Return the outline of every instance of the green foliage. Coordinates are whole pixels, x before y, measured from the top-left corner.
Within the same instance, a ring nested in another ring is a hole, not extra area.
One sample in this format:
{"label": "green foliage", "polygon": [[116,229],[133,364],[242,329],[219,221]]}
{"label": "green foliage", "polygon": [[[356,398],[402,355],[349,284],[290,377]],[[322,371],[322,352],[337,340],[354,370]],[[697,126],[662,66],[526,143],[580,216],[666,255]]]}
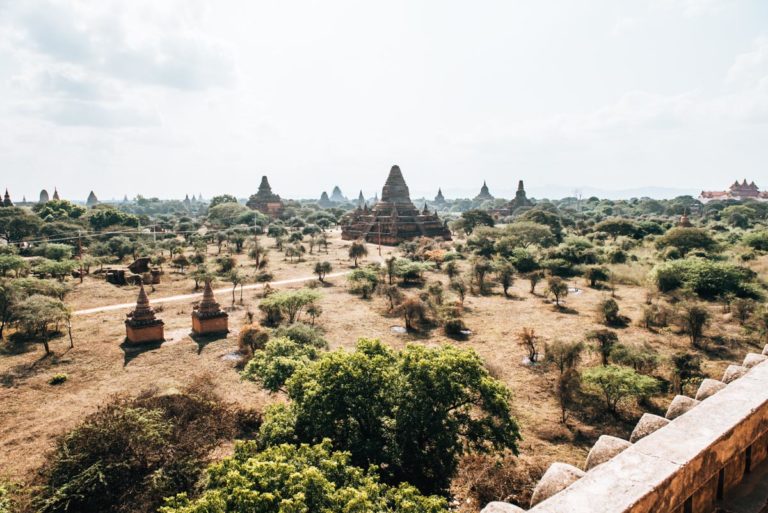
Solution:
{"label": "green foliage", "polygon": [[41,513],[117,513],[125,511],[148,513],[155,511],[164,497],[193,490],[208,454],[223,439],[233,435],[233,424],[230,412],[220,405],[219,399],[203,390],[180,394],[162,395],[146,393],[133,400],[122,398],[115,399],[87,417],[79,426],[59,437],[41,473],[43,484],[36,509]]}
{"label": "green foliage", "polygon": [[17,276],[28,269],[29,265],[24,258],[13,254],[2,254],[0,257],[0,276],[6,276],[9,272],[13,272]]}
{"label": "green foliage", "polygon": [[606,281],[610,279],[609,271],[607,268],[600,266],[590,266],[585,270],[584,277],[589,281],[590,287],[595,288],[598,281]]}
{"label": "green foliage", "polygon": [[228,194],[224,194],[222,195],[214,196],[211,200],[209,204],[209,209],[225,203],[237,203],[238,201],[236,197],[232,195]]}
{"label": "green foliage", "polygon": [[609,297],[600,302],[597,307],[597,317],[599,322],[607,326],[616,327],[622,327],[627,325],[630,320],[626,317],[621,315],[619,311],[619,305],[614,299]]}
{"label": "green foliage", "polygon": [[89,223],[94,229],[99,230],[112,226],[139,227],[139,220],[137,216],[130,214],[114,208],[104,208],[100,206],[93,209],[88,213],[87,218]]}
{"label": "green foliage", "polygon": [[256,214],[247,207],[236,202],[226,202],[209,208],[207,220],[214,226],[220,228],[228,228],[240,224],[252,224]]}
{"label": "green foliage", "polygon": [[352,466],[349,453],[333,451],[331,443],[326,440],[316,445],[276,445],[259,453],[252,442],[241,443],[236,447],[235,455],[209,468],[206,488],[201,497],[191,501],[186,494],[170,499],[159,513],[325,513],[337,512],[360,513],[372,512],[383,513],[449,513],[445,499],[420,494],[414,487],[407,484],[392,486],[381,483],[378,476],[370,470]]}
{"label": "green foliage", "polygon": [[595,342],[596,346],[596,350],[600,353],[603,366],[608,365],[609,357],[614,347],[618,341],[618,336],[614,331],[606,329],[600,329],[589,332],[586,336],[587,340]]}
{"label": "green foliage", "polygon": [[708,252],[718,249],[715,241],[707,231],[699,228],[685,227],[677,227],[669,230],[665,234],[657,240],[657,247],[661,249],[669,247],[673,247],[679,250],[684,257],[688,252],[696,249]]}
{"label": "green foliage", "polygon": [[324,282],[325,276],[332,271],[332,264],[326,260],[322,262],[317,262],[314,267],[314,273],[317,275],[320,282]]}
{"label": "green foliage", "polygon": [[748,246],[756,250],[763,251],[768,251],[768,230],[762,230],[760,231],[756,231],[750,232],[744,235],[743,239],[743,243]]}
{"label": "green foliage", "polygon": [[273,310],[278,310],[288,321],[291,324],[299,319],[302,311],[310,305],[317,302],[321,297],[320,292],[309,289],[301,289],[292,291],[288,290],[275,292],[262,300],[258,307],[264,311]]}
{"label": "green foliage", "polygon": [[62,281],[76,269],[78,268],[79,264],[73,260],[58,261],[46,259],[40,259],[34,263],[33,271],[37,274],[44,277],[51,277]]}
{"label": "green foliage", "polygon": [[45,258],[57,261],[60,261],[72,258],[73,251],[73,247],[67,244],[49,243],[42,246],[42,253]]}
{"label": "green foliage", "polygon": [[668,292],[683,288],[690,290],[705,299],[713,299],[724,294],[731,293],[741,297],[747,297],[759,294],[751,284],[756,274],[747,268],[722,262],[716,262],[696,257],[686,259],[667,262],[656,266],[651,274],[651,278],[661,292]]}
{"label": "green foliage", "polygon": [[394,275],[400,278],[403,283],[419,283],[424,281],[424,273],[433,269],[434,268],[434,264],[430,262],[418,262],[403,258],[398,258],[394,263]]}
{"label": "green foliage", "polygon": [[87,208],[75,204],[65,200],[52,200],[42,204],[37,204],[32,208],[43,221],[52,221],[70,219],[78,219],[87,213]]}
{"label": "green foliage", "polygon": [[299,368],[286,384],[290,411],[276,415],[283,428],[271,429],[269,417],[262,428],[267,432],[280,433],[281,438],[288,437],[284,424],[293,418],[293,435],[301,442],[316,443],[326,438],[331,439],[336,448],[350,451],[353,464],[365,467],[372,464],[380,466],[387,478],[399,482],[408,481],[423,491],[444,491],[457,466],[459,455],[468,450],[516,450],[520,432],[509,411],[509,391],[499,382],[491,378],[475,352],[450,346],[432,349],[415,346],[396,352],[375,341],[362,339],[353,353],[339,351],[323,354],[318,361]]}
{"label": "green foliage", "polygon": [[277,337],[268,341],[263,351],[256,351],[241,375],[245,379],[257,382],[264,388],[272,392],[284,390],[285,383],[298,369],[302,368],[312,361],[318,359],[319,353],[315,346],[298,343],[288,337]]}
{"label": "green foliage", "polygon": [[637,371],[645,374],[649,374],[655,371],[658,367],[661,360],[659,354],[649,346],[641,346],[620,344],[616,344],[610,351],[610,358],[614,363],[631,367]]}
{"label": "green foliage", "polygon": [[462,212],[460,219],[454,222],[453,227],[456,230],[462,231],[467,235],[471,235],[475,229],[481,226],[485,226],[494,227],[495,222],[492,216],[484,210],[475,209]]}
{"label": "green foliage", "polygon": [[350,286],[350,290],[354,293],[360,294],[363,299],[368,299],[375,289],[379,282],[379,274],[377,266],[368,266],[370,267],[355,269],[348,276],[348,281]]}
{"label": "green foliage", "polygon": [[691,343],[694,347],[698,346],[700,341],[703,336],[703,331],[709,322],[710,316],[707,309],[695,303],[686,303],[681,306],[679,317],[679,321],[684,332],[689,335]]}
{"label": "green foliage", "polygon": [[550,276],[547,281],[547,286],[548,294],[552,295],[555,298],[556,306],[560,307],[560,299],[568,295],[568,286],[566,282],[561,278],[557,276]]}
{"label": "green foliage", "polygon": [[603,221],[594,226],[594,231],[607,233],[615,239],[619,236],[637,237],[640,233],[637,225],[631,220],[620,218],[612,218]]}
{"label": "green foliage", "polygon": [[502,236],[496,245],[500,247],[513,248],[518,247],[527,248],[533,245],[541,247],[548,247],[555,244],[555,237],[550,226],[544,224],[531,221],[516,221],[504,227]]}
{"label": "green foliage", "polygon": [[608,410],[613,413],[617,413],[620,404],[631,398],[650,396],[659,388],[657,380],[639,373],[632,368],[612,365],[590,368],[583,372],[582,379],[586,385],[602,395]]}
{"label": "green foliage", "polygon": [[68,375],[64,373],[60,373],[53,376],[49,379],[48,384],[53,386],[58,385],[65,383],[68,379]]}
{"label": "green foliage", "polygon": [[286,337],[300,344],[313,347],[317,349],[328,349],[328,342],[323,338],[322,334],[318,328],[304,323],[297,322],[288,326],[282,326],[276,329],[274,333],[276,337]]}
{"label": "green foliage", "polygon": [[0,482],[0,513],[14,513],[14,506],[10,496],[10,491],[8,487]]}
{"label": "green foliage", "polygon": [[367,248],[364,242],[358,241],[354,241],[350,246],[348,254],[350,259],[354,259],[354,266],[357,267],[359,259],[367,256],[368,252]]}
{"label": "green foliage", "polygon": [[43,223],[39,217],[28,212],[28,210],[18,207],[5,207],[0,210],[0,237],[9,242],[17,242],[37,235],[42,227]]}

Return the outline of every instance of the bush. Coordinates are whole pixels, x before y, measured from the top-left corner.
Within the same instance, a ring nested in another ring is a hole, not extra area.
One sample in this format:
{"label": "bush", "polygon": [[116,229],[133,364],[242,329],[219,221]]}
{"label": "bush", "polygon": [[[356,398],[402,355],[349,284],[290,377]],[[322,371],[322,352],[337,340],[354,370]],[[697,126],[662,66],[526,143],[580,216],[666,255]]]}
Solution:
{"label": "bush", "polygon": [[249,324],[241,329],[238,338],[239,351],[248,358],[252,357],[256,351],[263,350],[269,338],[269,333],[263,328],[256,324]]}
{"label": "bush", "polygon": [[658,387],[657,381],[653,378],[638,373],[632,368],[612,365],[589,368],[583,373],[582,377],[585,384],[600,394],[605,401],[607,409],[614,414],[618,413],[618,407],[629,399],[648,396],[654,393]]}
{"label": "bush", "polygon": [[316,327],[303,323],[295,323],[285,327],[279,327],[275,332],[275,337],[287,337],[295,342],[305,346],[310,346],[319,349],[328,349],[328,342],[324,339],[320,330]]}
{"label": "bush", "polygon": [[147,392],[134,399],[116,398],[90,415],[76,428],[59,437],[42,471],[42,487],[37,506],[39,513],[115,513],[127,511],[145,513],[156,511],[166,496],[192,491],[202,471],[202,467],[211,450],[218,446],[221,440],[235,435],[234,416],[206,386],[190,387],[181,394],[161,395],[156,392]]}
{"label": "bush", "polygon": [[616,327],[623,327],[627,325],[629,321],[627,317],[620,315],[618,303],[612,298],[607,298],[599,303],[597,307],[597,317],[599,322],[607,326]]}
{"label": "bush", "polygon": [[756,250],[763,251],[768,251],[768,230],[763,230],[759,231],[755,231],[745,234],[743,238],[743,243],[749,247]]}
{"label": "bush", "polygon": [[166,506],[160,509],[160,513],[238,513],[291,511],[300,512],[391,512],[448,513],[448,506],[444,498],[423,495],[410,485],[391,486],[381,483],[374,470],[352,466],[349,453],[333,451],[331,442],[327,440],[317,445],[278,445],[259,452],[255,443],[249,442],[237,444],[234,455],[209,468],[206,489],[198,499],[191,500],[184,494],[169,500]]}
{"label": "bush", "polygon": [[752,270],[743,267],[721,262],[714,262],[701,258],[694,257],[686,259],[668,262],[656,266],[651,274],[651,278],[661,292],[670,292],[682,288],[688,289],[705,299],[713,299],[724,294],[731,293],[741,297],[752,297],[759,293],[755,288],[752,283],[756,275]]}
{"label": "bush", "polygon": [[637,346],[620,344],[616,344],[610,351],[610,358],[614,363],[631,367],[637,371],[646,374],[651,374],[657,369],[660,363],[660,356],[651,346]]}
{"label": "bush", "polygon": [[48,384],[51,385],[58,385],[62,384],[66,382],[68,378],[67,374],[61,373],[53,376],[49,379]]}

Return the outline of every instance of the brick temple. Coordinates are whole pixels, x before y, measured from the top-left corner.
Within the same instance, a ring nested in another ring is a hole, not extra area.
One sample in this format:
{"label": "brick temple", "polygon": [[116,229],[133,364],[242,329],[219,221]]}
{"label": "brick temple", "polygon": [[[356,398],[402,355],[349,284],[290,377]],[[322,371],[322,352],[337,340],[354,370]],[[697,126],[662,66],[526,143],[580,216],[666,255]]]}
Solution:
{"label": "brick temple", "polygon": [[371,243],[393,246],[405,241],[424,236],[429,237],[439,237],[445,240],[451,240],[450,231],[435,213],[430,213],[426,207],[420,212],[412,203],[408,189],[399,166],[393,165],[382,191],[381,198],[371,210],[367,205],[360,206],[355,210],[344,217],[342,221],[342,239],[347,240],[361,239]]}
{"label": "brick temple", "polygon": [[139,293],[135,309],[127,315],[125,322],[126,330],[126,338],[128,342],[133,343],[160,342],[164,340],[164,322],[156,318],[154,310],[150,305],[142,283]]}
{"label": "brick temple", "polygon": [[276,218],[280,216],[284,209],[284,205],[279,195],[273,192],[266,176],[262,176],[260,185],[256,194],[250,196],[246,204],[250,208],[256,210],[272,218]]}
{"label": "brick temple", "polygon": [[210,281],[206,280],[204,290],[203,297],[200,303],[192,313],[192,327],[193,333],[197,335],[222,334],[228,332],[228,314],[221,310],[220,306],[215,300]]}

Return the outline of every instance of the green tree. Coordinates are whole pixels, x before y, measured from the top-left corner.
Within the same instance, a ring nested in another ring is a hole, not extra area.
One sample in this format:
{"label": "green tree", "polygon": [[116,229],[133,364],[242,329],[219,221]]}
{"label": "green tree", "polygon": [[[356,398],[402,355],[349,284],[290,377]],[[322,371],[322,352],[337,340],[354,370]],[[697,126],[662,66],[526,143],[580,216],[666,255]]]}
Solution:
{"label": "green tree", "polygon": [[705,251],[711,251],[717,248],[716,242],[706,230],[698,228],[686,227],[678,227],[671,229],[663,236],[657,240],[657,247],[661,248],[674,247],[684,256],[689,252],[695,249],[699,249]]}
{"label": "green tree", "polygon": [[2,254],[0,257],[0,276],[4,277],[10,272],[12,271],[16,277],[28,269],[29,265],[23,257],[12,254]]}
{"label": "green tree", "polygon": [[314,267],[314,273],[317,275],[320,282],[324,282],[325,276],[332,271],[332,267],[331,263],[327,261],[317,262]]}
{"label": "green tree", "polygon": [[20,207],[5,207],[0,210],[0,237],[7,242],[18,242],[38,235],[43,225],[42,221],[39,217]]}
{"label": "green tree", "polygon": [[367,256],[368,252],[366,245],[360,241],[354,241],[351,245],[349,249],[349,258],[354,260],[354,267],[358,267],[358,260],[363,257]]}
{"label": "green tree", "polygon": [[483,226],[494,227],[495,222],[492,216],[487,211],[476,209],[475,209],[462,212],[460,219],[454,222],[454,229],[463,231],[467,235],[471,235],[477,227]]}
{"label": "green tree", "polygon": [[684,332],[688,335],[692,345],[695,347],[699,347],[700,342],[703,337],[704,329],[708,324],[710,317],[708,310],[706,308],[695,303],[684,303],[681,307],[679,315],[679,321]]}
{"label": "green tree", "polygon": [[470,450],[485,451],[517,450],[519,429],[509,410],[510,394],[503,384],[492,378],[475,352],[448,345],[435,349],[409,345],[404,351],[395,352],[377,341],[359,340],[356,352],[337,351],[323,354],[319,360],[296,371],[286,384],[291,403],[279,420],[284,426],[275,431],[273,421],[266,418],[262,433],[286,432],[286,424],[298,441],[313,443],[329,438],[337,449],[350,451],[352,464],[363,466],[376,465],[394,482],[411,482],[424,492],[444,492],[456,469],[460,455]]}
{"label": "green tree", "polygon": [[609,363],[609,358],[614,347],[618,341],[618,337],[615,331],[605,329],[600,329],[589,332],[586,336],[587,340],[595,343],[597,352],[599,352],[601,356],[603,366],[607,366]]}
{"label": "green tree", "polygon": [[260,452],[252,441],[237,444],[234,455],[208,468],[206,488],[199,498],[192,500],[183,494],[172,499],[160,509],[160,513],[267,513],[312,512],[449,513],[445,499],[433,496],[424,496],[414,487],[404,483],[397,486],[384,485],[372,470],[352,466],[350,453],[333,451],[331,442],[326,440],[316,445],[277,445]]}
{"label": "green tree", "polygon": [[616,415],[620,404],[631,398],[650,396],[657,390],[658,384],[655,379],[638,373],[633,369],[626,367],[610,365],[591,368],[583,372],[582,379],[587,386],[600,393],[604,398],[607,410]]}
{"label": "green tree", "polygon": [[370,266],[369,267],[356,269],[351,272],[348,276],[348,280],[350,287],[350,291],[354,293],[360,294],[363,299],[369,298],[379,283],[379,278],[378,269]]}
{"label": "green tree", "polygon": [[611,218],[600,222],[594,227],[594,231],[599,232],[604,232],[612,236],[614,240],[619,236],[636,237],[638,234],[638,226],[631,220],[620,218]]}
{"label": "green tree", "polygon": [[309,289],[301,289],[292,291],[282,291],[276,292],[263,299],[260,304],[259,308],[264,309],[278,309],[282,315],[288,319],[289,325],[299,320],[302,311],[310,305],[319,301],[321,296],[318,291]]}
{"label": "green tree", "polygon": [[239,203],[236,197],[232,195],[228,194],[224,194],[222,195],[218,195],[213,197],[209,204],[209,209],[225,203]]}
{"label": "green tree", "polygon": [[49,338],[51,333],[57,331],[64,324],[68,323],[71,317],[71,313],[68,307],[60,300],[37,294],[24,299],[15,307],[15,319],[26,336],[35,337],[44,345],[46,355],[50,355]]}
{"label": "green tree", "polygon": [[139,217],[104,205],[99,205],[91,210],[87,215],[88,224],[96,230],[102,230],[105,228],[118,225],[118,226],[139,227]]}
{"label": "green tree", "polygon": [[555,238],[551,229],[548,225],[529,221],[517,221],[506,226],[503,232],[504,234],[497,244],[508,248],[507,251],[517,247],[527,248],[533,245],[541,247],[549,247],[555,243]]}
{"label": "green tree", "polygon": [[589,266],[586,270],[584,274],[585,279],[589,282],[590,287],[594,288],[597,286],[597,282],[602,281],[608,281],[610,276],[607,268],[600,266]]}
{"label": "green tree", "polygon": [[84,207],[80,206],[66,200],[52,200],[42,204],[38,203],[33,207],[33,211],[36,212],[39,217],[45,221],[52,221],[70,219],[78,219],[85,215],[88,210]]}
{"label": "green tree", "polygon": [[268,341],[263,351],[254,351],[254,355],[240,375],[244,378],[259,383],[262,387],[272,392],[280,391],[285,392],[285,383],[296,371],[319,357],[318,348],[312,345],[301,344],[287,337],[278,337]]}
{"label": "green tree", "polygon": [[515,268],[510,262],[501,258],[494,261],[494,271],[498,281],[502,287],[504,296],[509,297],[508,291],[514,282],[514,278]]}
{"label": "green tree", "polygon": [[568,286],[566,282],[561,278],[557,276],[552,276],[547,279],[548,293],[554,297],[556,302],[556,306],[560,308],[560,302],[561,298],[568,295]]}

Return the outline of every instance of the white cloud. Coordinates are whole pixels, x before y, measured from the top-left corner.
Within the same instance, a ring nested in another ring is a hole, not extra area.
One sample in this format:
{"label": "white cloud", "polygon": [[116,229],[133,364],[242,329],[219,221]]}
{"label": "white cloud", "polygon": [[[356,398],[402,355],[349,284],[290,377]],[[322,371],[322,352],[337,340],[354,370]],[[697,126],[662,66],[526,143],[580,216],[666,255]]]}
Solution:
{"label": "white cloud", "polygon": [[726,79],[729,84],[736,85],[754,85],[764,80],[768,75],[768,37],[762,36],[755,41],[753,50],[737,56],[735,62],[728,71]]}
{"label": "white cloud", "polygon": [[624,16],[617,19],[613,26],[611,30],[611,35],[615,37],[619,37],[624,35],[628,33],[637,28],[639,24],[639,19],[632,17]]}

